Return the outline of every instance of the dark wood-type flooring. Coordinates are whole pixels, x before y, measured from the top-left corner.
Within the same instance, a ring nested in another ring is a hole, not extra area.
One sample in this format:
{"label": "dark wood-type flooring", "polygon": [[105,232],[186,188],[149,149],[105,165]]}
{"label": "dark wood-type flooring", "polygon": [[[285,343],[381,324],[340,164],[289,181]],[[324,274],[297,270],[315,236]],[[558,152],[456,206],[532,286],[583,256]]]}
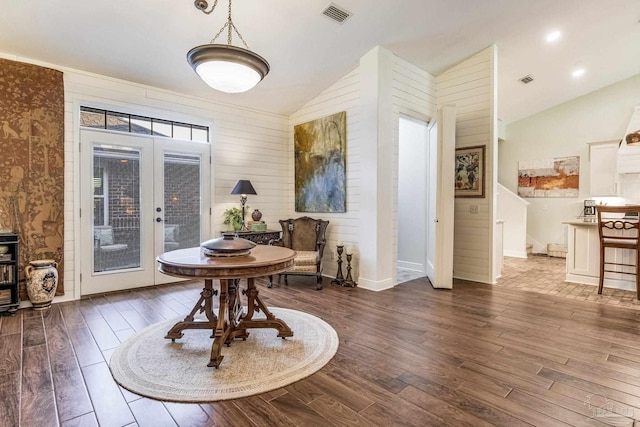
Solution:
{"label": "dark wood-type flooring", "polygon": [[341,341],[336,356],[317,373],[287,387],[254,397],[204,404],[167,403],[137,396],[120,388],[111,377],[107,362],[119,343],[149,324],[188,313],[201,290],[199,283],[170,285],[92,297],[78,301],[54,305],[46,317],[27,308],[15,316],[0,318],[0,425],[5,426],[204,426],[448,426],[527,425],[550,426],[605,426],[605,415],[624,415],[629,426],[640,413],[640,313],[635,310],[502,287],[457,282],[453,291],[435,290],[422,278],[379,293],[324,284],[326,289],[318,292],[309,278],[291,278],[289,287],[259,288],[268,305],[302,310],[321,317],[335,328]]}

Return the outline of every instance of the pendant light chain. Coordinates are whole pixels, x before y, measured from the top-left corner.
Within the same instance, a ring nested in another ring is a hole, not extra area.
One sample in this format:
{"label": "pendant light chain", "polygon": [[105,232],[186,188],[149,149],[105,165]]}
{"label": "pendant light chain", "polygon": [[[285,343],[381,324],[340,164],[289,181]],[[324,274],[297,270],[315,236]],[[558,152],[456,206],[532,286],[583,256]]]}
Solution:
{"label": "pendant light chain", "polygon": [[[228,12],[226,22],[213,38],[209,44],[196,46],[187,53],[187,62],[207,85],[222,92],[231,93],[239,93],[247,91],[263,80],[270,70],[269,63],[261,56],[251,51],[248,45],[233,22],[232,13],[232,0],[228,0]],[[207,14],[212,13],[219,1],[214,2],[213,7],[209,8],[207,0],[195,0],[194,4],[196,8]],[[243,44],[244,48],[232,44],[234,31]],[[215,41],[227,30],[227,44],[222,44]]]}
{"label": "pendant light chain", "polygon": [[244,45],[247,50],[251,50],[250,49],[248,45],[245,41],[242,36],[239,32],[235,26],[234,24],[233,27],[233,28],[237,35]]}
{"label": "pendant light chain", "polygon": [[230,45],[232,44],[232,28],[234,28],[234,24],[233,24],[231,12],[232,6],[232,0],[229,0],[228,9],[228,19],[227,24],[228,22],[228,27],[227,44]]}
{"label": "pendant light chain", "polygon": [[[214,44],[215,41],[229,25],[229,22],[227,22],[218,32],[213,38],[210,43],[213,44]],[[229,42],[228,44],[230,44]]]}
{"label": "pendant light chain", "polygon": [[[236,33],[239,39],[240,39],[247,50],[251,50],[248,45],[236,27],[233,22],[231,13],[232,5],[231,6],[232,1],[229,0],[228,12],[228,16],[227,21],[223,26],[213,38],[210,43],[213,44],[218,37],[223,33],[226,28],[227,30],[227,45],[232,46],[232,29]],[[209,13],[214,10],[212,9]],[[216,0],[216,5],[218,1]]]}

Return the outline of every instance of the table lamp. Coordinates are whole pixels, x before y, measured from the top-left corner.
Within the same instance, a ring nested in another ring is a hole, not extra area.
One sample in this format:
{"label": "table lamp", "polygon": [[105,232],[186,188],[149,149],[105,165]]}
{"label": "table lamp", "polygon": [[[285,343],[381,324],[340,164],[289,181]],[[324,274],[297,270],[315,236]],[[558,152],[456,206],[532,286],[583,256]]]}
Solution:
{"label": "table lamp", "polygon": [[248,231],[245,223],[245,206],[247,199],[247,194],[257,195],[256,191],[249,180],[239,180],[233,189],[230,194],[234,195],[241,194],[242,219],[242,227],[240,231]]}

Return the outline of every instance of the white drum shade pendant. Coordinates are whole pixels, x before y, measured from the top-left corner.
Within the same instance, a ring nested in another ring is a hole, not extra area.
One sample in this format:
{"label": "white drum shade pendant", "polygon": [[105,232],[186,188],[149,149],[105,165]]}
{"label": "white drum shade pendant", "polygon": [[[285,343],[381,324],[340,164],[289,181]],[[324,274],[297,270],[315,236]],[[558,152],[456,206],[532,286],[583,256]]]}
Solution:
{"label": "white drum shade pendant", "polygon": [[[251,51],[233,23],[231,16],[231,0],[229,0],[228,20],[209,44],[201,45],[193,48],[187,54],[187,61],[207,85],[217,90],[228,93],[238,93],[248,91],[260,82],[268,73],[270,69],[268,62],[261,56]],[[207,11],[208,3],[204,0],[197,0],[193,3],[198,9],[207,14],[212,13],[217,4],[216,0],[211,9]],[[231,45],[233,29],[245,46],[244,48]],[[227,44],[215,44],[215,39],[227,28]]]}

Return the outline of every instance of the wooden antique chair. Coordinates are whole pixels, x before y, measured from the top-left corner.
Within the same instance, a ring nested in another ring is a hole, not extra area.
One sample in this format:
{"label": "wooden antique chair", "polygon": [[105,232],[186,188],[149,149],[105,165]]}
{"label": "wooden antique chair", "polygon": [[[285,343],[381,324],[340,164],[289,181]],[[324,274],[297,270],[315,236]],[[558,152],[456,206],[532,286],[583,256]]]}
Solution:
{"label": "wooden antique chair", "polygon": [[[640,225],[639,221],[640,205],[631,205],[627,206],[598,206],[597,210],[600,244],[600,272],[598,294],[602,294],[605,273],[615,273],[617,277],[630,276],[635,276],[637,298],[640,299]],[[615,253],[608,252],[609,256],[605,254],[607,248],[614,249]]]}
{"label": "wooden antique chair", "polygon": [[[282,237],[277,240],[271,241],[270,244],[290,248],[296,252],[293,269],[280,274],[278,280],[284,275],[286,285],[287,283],[287,275],[293,275],[316,276],[316,286],[318,290],[322,290],[322,260],[325,243],[325,234],[329,221],[307,217],[307,216],[294,219],[280,220],[279,222],[282,228]],[[270,274],[268,288],[273,286],[273,276]]]}

